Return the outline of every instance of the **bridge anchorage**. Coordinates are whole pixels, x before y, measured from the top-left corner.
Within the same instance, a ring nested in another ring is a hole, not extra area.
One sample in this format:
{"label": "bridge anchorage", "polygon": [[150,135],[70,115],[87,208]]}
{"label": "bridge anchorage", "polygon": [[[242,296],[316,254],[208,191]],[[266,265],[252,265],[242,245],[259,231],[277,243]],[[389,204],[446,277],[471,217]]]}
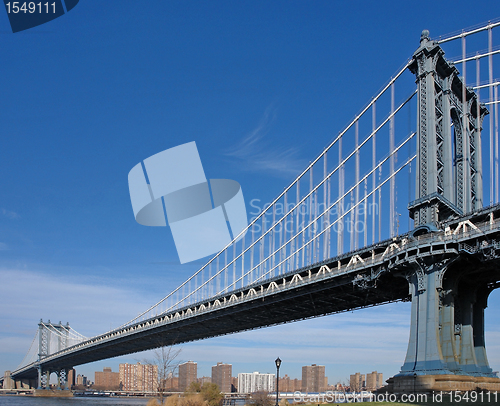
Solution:
{"label": "bridge anchorage", "polygon": [[[65,325],[40,322],[37,335],[28,354],[19,367],[4,379],[4,383],[12,377],[18,387],[47,388],[50,374],[58,375],[58,388],[67,389],[67,370],[82,364],[150,349],[172,343],[178,344],[248,330],[398,301],[411,301],[411,329],[406,358],[399,374],[388,380],[388,390],[399,393],[438,390],[500,390],[500,380],[489,367],[484,340],[484,312],[489,294],[500,285],[500,220],[497,125],[498,115],[497,79],[493,80],[492,55],[500,56],[500,50],[492,45],[492,29],[500,26],[500,21],[437,41],[432,41],[427,31],[422,32],[420,45],[406,65],[362,111],[272,203],[267,204],[240,235],[198,271],[160,301],[126,324],[100,335],[87,339]],[[411,184],[415,175],[415,194],[407,206],[414,225],[400,233],[395,193],[397,176],[404,183]],[[410,112],[411,100],[418,94],[416,128],[395,132],[395,115]],[[466,36],[488,32],[488,52],[468,57],[465,51]],[[454,63],[445,59],[441,44],[455,40],[462,43],[461,76]],[[489,114],[490,172],[483,174],[481,133],[484,119]],[[395,86],[404,80],[403,75],[411,76],[411,90],[403,85],[402,103],[396,108]],[[476,62],[476,87],[466,87],[467,61]],[[487,84],[480,81],[480,58],[488,58],[489,72]],[[490,182],[489,207],[483,207],[483,175]],[[478,94],[482,88],[489,88],[490,100],[483,105]],[[360,162],[370,167],[363,177]],[[407,181],[400,176],[406,170],[409,177]],[[360,222],[365,226],[360,232],[356,228]],[[390,109],[382,103],[390,99]],[[410,169],[416,159],[416,171]],[[408,157],[402,153],[407,146]]]}

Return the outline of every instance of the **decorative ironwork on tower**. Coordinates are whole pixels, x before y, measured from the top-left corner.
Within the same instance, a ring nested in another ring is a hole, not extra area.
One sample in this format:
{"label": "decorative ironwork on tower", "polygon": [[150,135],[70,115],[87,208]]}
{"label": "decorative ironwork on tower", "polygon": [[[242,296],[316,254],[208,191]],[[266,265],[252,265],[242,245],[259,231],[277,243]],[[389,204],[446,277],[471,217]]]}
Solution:
{"label": "decorative ironwork on tower", "polygon": [[424,30],[421,35],[420,46],[413,55],[413,59],[408,68],[415,74],[418,88],[418,126],[416,200],[409,204],[410,215],[414,220],[415,227],[435,224],[454,215],[459,215],[482,207],[483,192],[482,181],[481,146],[480,134],[484,116],[489,113],[485,106],[479,103],[477,95],[463,83],[456,66],[444,58],[444,52],[438,44],[430,39],[428,30]]}

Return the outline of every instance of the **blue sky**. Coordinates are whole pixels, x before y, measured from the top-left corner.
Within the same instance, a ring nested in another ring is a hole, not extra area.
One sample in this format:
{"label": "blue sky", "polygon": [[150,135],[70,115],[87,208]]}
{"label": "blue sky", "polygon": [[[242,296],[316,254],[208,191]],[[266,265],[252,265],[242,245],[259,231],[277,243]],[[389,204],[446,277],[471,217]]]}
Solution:
{"label": "blue sky", "polygon": [[[83,0],[63,17],[25,32],[11,34],[6,12],[0,11],[0,92],[0,264],[0,370],[15,369],[29,347],[39,319],[68,322],[79,332],[89,337],[126,322],[167,294],[203,264],[202,260],[180,266],[169,229],[140,226],[135,222],[128,192],[127,174],[134,165],[156,152],[195,140],[208,178],[232,178],[241,184],[247,205],[254,198],[266,203],[281,191],[355,115],[417,49],[421,31],[429,28],[432,38],[500,17],[499,1],[483,1],[479,7],[464,1],[379,2],[301,1],[138,1],[102,2]],[[324,364],[331,383],[346,379],[350,373],[380,371],[386,378],[398,372],[404,360],[409,330],[409,304],[398,304],[217,338],[182,346],[181,359],[198,361],[198,376],[210,375],[210,366],[221,360],[233,364],[233,372],[274,372],[274,359],[279,355],[283,361],[282,373],[300,378],[302,364]],[[493,370],[500,370],[500,327],[492,309],[499,304],[500,296],[494,291],[487,315],[487,345]],[[148,354],[137,354],[76,368],[93,379],[93,371],[144,358]]]}

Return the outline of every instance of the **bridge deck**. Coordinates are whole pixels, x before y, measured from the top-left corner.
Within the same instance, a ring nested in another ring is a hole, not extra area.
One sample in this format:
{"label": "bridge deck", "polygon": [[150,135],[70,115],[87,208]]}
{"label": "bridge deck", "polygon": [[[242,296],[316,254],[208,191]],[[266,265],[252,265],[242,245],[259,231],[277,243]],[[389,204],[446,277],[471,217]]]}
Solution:
{"label": "bridge deck", "polygon": [[[466,256],[484,256],[488,250],[500,251],[500,205],[441,224],[445,231],[414,237],[403,235],[323,262],[240,289],[115,330],[44,358],[41,363],[46,368],[63,368],[150,349],[165,345],[176,344],[315,317],[397,301],[410,299],[405,273],[413,266],[415,259],[424,260],[428,258]],[[12,373],[17,378],[36,376],[35,364],[31,364]],[[496,262],[488,264],[489,272],[483,273],[490,282],[496,282],[500,279]],[[468,220],[473,226],[463,225]]]}

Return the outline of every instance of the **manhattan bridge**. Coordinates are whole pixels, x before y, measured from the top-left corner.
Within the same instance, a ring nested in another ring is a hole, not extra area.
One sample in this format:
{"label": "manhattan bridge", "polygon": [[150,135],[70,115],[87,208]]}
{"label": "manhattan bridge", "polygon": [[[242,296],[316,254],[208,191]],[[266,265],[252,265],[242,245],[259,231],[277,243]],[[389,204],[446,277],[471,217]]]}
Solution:
{"label": "manhattan bridge", "polygon": [[409,60],[333,140],[235,239],[186,281],[153,306],[120,327],[91,338],[81,336],[67,324],[40,321],[33,343],[24,360],[10,376],[18,387],[47,389],[51,372],[57,374],[59,387],[66,390],[68,370],[78,365],[135,352],[299,320],[399,301],[411,301],[411,325],[407,353],[399,374],[389,380],[390,388],[398,393],[411,390],[500,390],[500,380],[489,366],[484,339],[484,312],[489,294],[500,285],[500,203],[498,87],[500,83],[500,22],[496,21],[435,39],[424,29],[418,47]]}

